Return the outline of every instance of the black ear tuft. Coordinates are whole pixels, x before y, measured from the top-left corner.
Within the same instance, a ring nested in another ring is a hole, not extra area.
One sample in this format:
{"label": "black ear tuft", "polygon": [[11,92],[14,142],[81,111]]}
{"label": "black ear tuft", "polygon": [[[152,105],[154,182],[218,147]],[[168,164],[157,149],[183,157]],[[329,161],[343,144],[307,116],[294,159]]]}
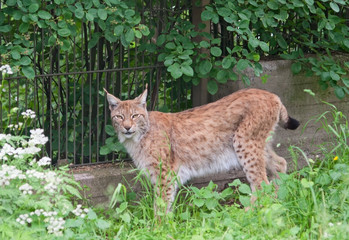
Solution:
{"label": "black ear tuft", "polygon": [[289,118],[286,124],[285,125],[285,129],[289,129],[293,130],[297,129],[300,124],[301,123],[297,120],[293,118],[289,117]]}

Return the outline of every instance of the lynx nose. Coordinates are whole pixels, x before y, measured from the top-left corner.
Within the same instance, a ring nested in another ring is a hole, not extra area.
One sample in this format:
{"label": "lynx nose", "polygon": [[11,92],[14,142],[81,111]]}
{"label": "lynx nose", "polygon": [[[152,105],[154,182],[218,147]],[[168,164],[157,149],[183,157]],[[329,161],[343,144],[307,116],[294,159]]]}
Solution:
{"label": "lynx nose", "polygon": [[124,126],[125,130],[128,131],[131,129],[131,126]]}

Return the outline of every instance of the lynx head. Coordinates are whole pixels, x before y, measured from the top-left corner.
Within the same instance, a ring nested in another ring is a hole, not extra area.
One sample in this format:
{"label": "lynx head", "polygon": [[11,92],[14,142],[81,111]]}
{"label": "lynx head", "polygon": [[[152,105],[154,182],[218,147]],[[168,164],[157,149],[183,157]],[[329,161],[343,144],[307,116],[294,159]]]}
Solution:
{"label": "lynx head", "polygon": [[146,107],[147,87],[144,92],[139,96],[134,99],[130,100],[122,101],[116,97],[109,93],[104,89],[107,95],[107,99],[109,103],[109,108],[111,112],[111,117],[113,126],[118,135],[119,141],[123,142],[129,139],[130,140],[139,141],[142,137],[147,131],[149,127],[148,113]]}

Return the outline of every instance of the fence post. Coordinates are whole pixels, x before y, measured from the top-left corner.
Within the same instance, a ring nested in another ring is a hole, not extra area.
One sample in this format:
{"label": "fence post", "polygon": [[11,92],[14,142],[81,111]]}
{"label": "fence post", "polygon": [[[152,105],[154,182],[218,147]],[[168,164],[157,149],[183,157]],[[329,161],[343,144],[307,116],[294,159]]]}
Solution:
{"label": "fence post", "polygon": [[[208,0],[202,0],[199,4],[197,0],[192,0],[192,21],[195,26],[195,30],[198,31],[210,33],[210,21],[207,21],[203,22],[201,19],[201,14],[204,10],[206,5],[207,5],[211,2]],[[199,85],[197,86],[193,86],[192,93],[192,99],[193,107],[203,105],[209,102],[210,100],[211,99],[207,90],[207,85],[208,79],[201,79]],[[197,42],[208,39],[206,39],[200,36],[198,36],[193,39]],[[206,27],[200,31],[198,27],[200,23],[204,23]],[[209,53],[208,49],[201,49],[200,51],[203,53]]]}

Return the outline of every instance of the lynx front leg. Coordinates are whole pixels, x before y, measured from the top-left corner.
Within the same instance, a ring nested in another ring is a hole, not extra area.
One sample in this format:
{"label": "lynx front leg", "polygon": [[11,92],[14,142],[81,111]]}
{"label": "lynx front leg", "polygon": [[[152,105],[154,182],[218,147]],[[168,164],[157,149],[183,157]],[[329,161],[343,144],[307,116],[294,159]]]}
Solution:
{"label": "lynx front leg", "polygon": [[[155,189],[155,194],[154,209],[155,213],[159,211],[166,212],[168,212],[172,210],[172,205],[175,199],[178,187],[178,184],[174,175],[172,172],[168,173],[166,172],[162,172],[161,176],[157,176],[153,179],[152,180],[153,185]],[[164,205],[162,205],[161,201],[159,202],[159,198],[163,200]]]}

